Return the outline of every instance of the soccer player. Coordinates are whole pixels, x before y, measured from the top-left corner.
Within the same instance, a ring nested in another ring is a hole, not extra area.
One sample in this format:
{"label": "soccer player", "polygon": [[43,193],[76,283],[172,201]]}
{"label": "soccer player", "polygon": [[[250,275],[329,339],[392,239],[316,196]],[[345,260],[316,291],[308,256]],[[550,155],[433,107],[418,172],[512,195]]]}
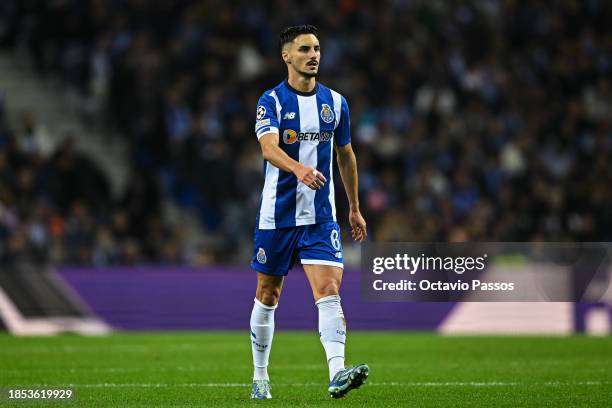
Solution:
{"label": "soccer player", "polygon": [[311,286],[319,317],[319,334],[328,361],[330,382],[328,391],[333,398],[340,398],[352,389],[358,388],[367,379],[369,367],[365,364],[344,368],[346,325],[339,294],[343,270],[343,255],[339,227],[336,221],[334,186],[332,175],[332,150],[336,151],[338,165],[350,205],[349,219],[353,239],[360,242],[366,238],[366,224],[359,209],[356,159],[350,143],[350,123],[348,106],[344,96],[316,82],[320,59],[320,47],[316,28],[310,24],[286,28],[280,35],[281,56],[287,67],[288,79],[262,94],[257,107],[255,131],[262,150],[264,161],[265,182],[254,234],[254,252],[250,266],[257,271],[258,279],[255,299],[250,322],[254,372],[251,398],[256,399],[271,399],[269,378],[267,370],[274,329],[274,312],[277,307],[284,279],[298,257]]}

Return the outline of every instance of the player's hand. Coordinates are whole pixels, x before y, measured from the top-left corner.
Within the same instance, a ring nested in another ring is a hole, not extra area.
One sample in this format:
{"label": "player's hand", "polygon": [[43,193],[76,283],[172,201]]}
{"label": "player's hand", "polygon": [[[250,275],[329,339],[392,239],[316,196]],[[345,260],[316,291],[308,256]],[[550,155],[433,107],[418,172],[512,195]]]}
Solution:
{"label": "player's hand", "polygon": [[303,183],[313,190],[317,190],[323,187],[324,183],[327,181],[323,174],[317,170],[311,167],[301,165],[296,168],[294,172],[299,181]]}
{"label": "player's hand", "polygon": [[351,210],[349,213],[349,221],[351,228],[351,232],[352,238],[356,241],[361,242],[365,240],[367,235],[366,228],[366,223],[363,217],[358,209],[356,210]]}

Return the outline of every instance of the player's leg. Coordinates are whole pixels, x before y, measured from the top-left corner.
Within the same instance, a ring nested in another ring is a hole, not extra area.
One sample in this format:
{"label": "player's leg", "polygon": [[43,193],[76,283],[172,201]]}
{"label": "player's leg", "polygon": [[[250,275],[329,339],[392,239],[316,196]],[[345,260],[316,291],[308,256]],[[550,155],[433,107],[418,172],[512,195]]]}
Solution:
{"label": "player's leg", "polygon": [[340,300],[339,291],[341,283],[343,269],[339,267],[316,264],[304,264],[303,267],[311,286],[315,303],[318,309],[319,319],[319,329],[320,339],[325,351],[329,368],[330,381],[338,371],[344,369],[345,353],[346,331],[346,323]]}
{"label": "player's leg", "polygon": [[277,307],[281,291],[284,278],[283,276],[275,276],[269,275],[259,272],[255,299],[250,321],[252,350],[254,370],[253,377],[253,381],[264,380],[269,380],[267,369],[269,362],[269,358],[274,332],[274,312]]}
{"label": "player's leg", "polygon": [[293,263],[294,259],[297,232],[292,229],[278,230],[262,230],[256,229],[254,236],[254,251],[251,266],[257,273],[257,287],[250,322],[250,333],[254,367],[251,397],[255,399],[271,399],[269,378],[267,369],[268,367],[274,331],[274,314],[278,304],[284,279]]}
{"label": "player's leg", "polygon": [[343,268],[338,266],[325,265],[319,264],[311,264],[303,263],[303,268],[309,281],[315,302],[317,302],[325,297],[334,296],[338,296],[342,280]]}
{"label": "player's leg", "polygon": [[255,298],[264,305],[270,307],[274,307],[278,304],[284,280],[284,276],[267,275],[258,271],[257,276],[258,279]]}
{"label": "player's leg", "polygon": [[309,226],[305,230],[299,244],[299,257],[310,284],[319,314],[319,328],[320,338],[326,353],[329,367],[330,380],[339,371],[344,368],[344,348],[346,337],[346,323],[340,301],[339,292],[342,280],[343,268],[342,246],[340,236],[340,230],[337,222],[328,222]]}
{"label": "player's leg", "polygon": [[330,222],[309,226],[300,242],[299,256],[311,286],[316,305],[319,312],[319,327],[320,339],[325,351],[329,368],[330,382],[328,389],[332,397],[338,398],[343,396],[352,389],[358,388],[367,378],[369,369],[367,365],[363,364],[348,368],[344,368],[345,356],[346,330],[346,322],[342,308],[339,293],[342,280],[343,270],[342,250],[339,226],[334,222]]}

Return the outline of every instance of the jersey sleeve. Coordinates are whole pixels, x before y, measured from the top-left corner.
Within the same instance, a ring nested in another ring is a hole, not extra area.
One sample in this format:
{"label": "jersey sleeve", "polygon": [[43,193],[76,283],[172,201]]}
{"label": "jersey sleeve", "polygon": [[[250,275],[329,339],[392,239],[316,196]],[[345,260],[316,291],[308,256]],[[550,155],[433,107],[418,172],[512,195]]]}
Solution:
{"label": "jersey sleeve", "polygon": [[350,131],[350,118],[348,104],[345,98],[342,96],[341,103],[341,111],[340,118],[335,134],[335,142],[337,146],[343,146],[349,144],[351,140]]}
{"label": "jersey sleeve", "polygon": [[259,100],[256,112],[255,132],[258,140],[266,133],[279,133],[279,125],[276,107],[276,102],[274,98],[268,94],[263,94]]}

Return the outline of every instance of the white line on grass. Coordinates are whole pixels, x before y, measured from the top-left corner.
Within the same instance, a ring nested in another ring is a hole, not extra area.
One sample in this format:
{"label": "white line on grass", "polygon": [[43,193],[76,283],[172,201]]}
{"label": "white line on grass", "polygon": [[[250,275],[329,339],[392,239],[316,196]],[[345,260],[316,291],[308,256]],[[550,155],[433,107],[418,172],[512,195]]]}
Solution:
{"label": "white line on grass", "polygon": [[[52,367],[40,367],[14,368],[2,369],[2,373],[9,374],[61,372],[76,373],[106,373],[151,372],[188,372],[211,371],[211,367],[207,366],[157,366],[155,367]],[[319,371],[323,371],[328,368],[323,364],[287,365],[276,364],[273,369],[281,371],[302,371],[306,370]],[[239,371],[252,368],[252,365],[232,365],[231,369]],[[415,365],[409,364],[385,364],[385,368],[394,367],[412,367]],[[606,372],[606,369],[600,368],[590,372]]]}
{"label": "white line on grass", "polygon": [[[189,344],[167,345],[162,346],[154,345],[137,345],[115,344],[93,344],[91,345],[59,345],[55,347],[28,346],[14,347],[4,347],[0,350],[0,354],[19,354],[42,353],[40,354],[61,352],[64,353],[98,353],[101,351],[124,352],[159,352],[161,353],[175,351],[194,350],[211,349],[205,345],[195,344]],[[218,351],[222,349],[231,349],[230,345],[220,346],[215,345],[213,350]]]}
{"label": "white line on grass", "polygon": [[[612,383],[608,381],[583,381],[567,382],[559,381],[537,382],[500,382],[492,381],[490,382],[368,382],[369,386],[413,387],[493,387],[516,386],[574,386],[578,385],[591,386],[608,385]],[[175,387],[186,388],[225,388],[250,387],[251,383],[94,383],[90,384],[67,384],[76,388],[171,388]],[[274,386],[299,387],[323,387],[327,384],[319,383],[275,383]],[[49,386],[58,384],[40,384],[32,386]]]}

